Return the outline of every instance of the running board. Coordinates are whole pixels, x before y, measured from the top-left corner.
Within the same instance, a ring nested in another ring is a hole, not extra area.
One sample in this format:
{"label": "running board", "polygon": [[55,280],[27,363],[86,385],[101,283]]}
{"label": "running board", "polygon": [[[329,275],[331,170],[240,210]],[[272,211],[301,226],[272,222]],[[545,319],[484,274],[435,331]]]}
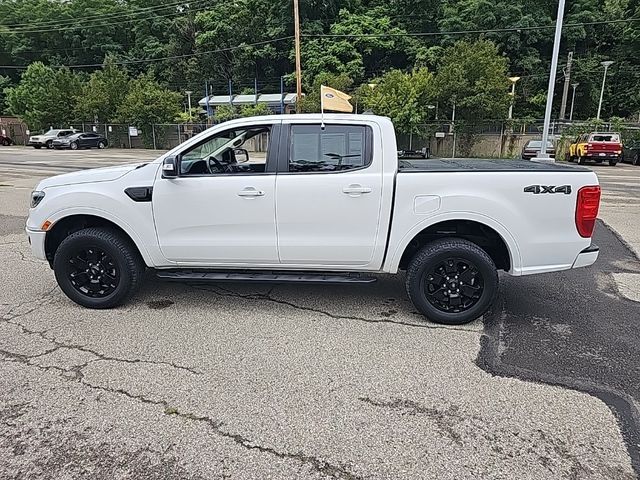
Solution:
{"label": "running board", "polygon": [[193,282],[244,282],[267,283],[296,283],[319,284],[341,284],[348,283],[363,284],[374,283],[378,279],[371,277],[366,277],[356,274],[294,272],[224,271],[192,270],[184,269],[176,270],[156,270],[157,277],[163,280]]}

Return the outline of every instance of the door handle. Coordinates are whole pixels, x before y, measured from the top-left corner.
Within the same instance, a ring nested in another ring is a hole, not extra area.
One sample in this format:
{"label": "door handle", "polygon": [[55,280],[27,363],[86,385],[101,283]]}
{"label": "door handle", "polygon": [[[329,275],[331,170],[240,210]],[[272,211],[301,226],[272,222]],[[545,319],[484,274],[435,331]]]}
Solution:
{"label": "door handle", "polygon": [[358,184],[352,184],[342,189],[342,192],[349,195],[358,195],[370,193],[372,192],[372,189],[368,187],[363,187],[362,185]]}
{"label": "door handle", "polygon": [[257,190],[253,187],[247,187],[237,193],[238,196],[245,197],[257,197],[264,196],[266,192],[259,190]]}

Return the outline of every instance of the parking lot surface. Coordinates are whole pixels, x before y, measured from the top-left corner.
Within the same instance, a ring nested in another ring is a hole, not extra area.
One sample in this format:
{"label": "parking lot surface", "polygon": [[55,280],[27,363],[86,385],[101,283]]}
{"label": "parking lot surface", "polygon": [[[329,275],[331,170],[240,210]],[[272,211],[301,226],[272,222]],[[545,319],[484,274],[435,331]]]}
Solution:
{"label": "parking lot surface", "polygon": [[[28,194],[39,178],[63,171],[154,158],[158,152],[131,151],[51,152],[14,148],[0,149],[0,163],[4,171],[0,190],[0,478],[158,478],[278,478],[410,479],[512,478],[633,479],[640,470],[638,428],[640,361],[640,304],[631,297],[639,290],[640,262],[619,237],[636,249],[633,237],[599,224],[594,241],[602,247],[601,260],[587,269],[517,279],[502,275],[499,303],[483,320],[459,327],[445,327],[426,322],[406,299],[403,278],[380,277],[374,286],[301,286],[187,285],[161,283],[150,276],[137,297],[125,307],[107,311],[86,310],[72,303],[61,293],[47,264],[32,258],[23,231]],[[603,218],[612,227],[640,220],[639,168],[627,166],[596,167],[604,188]],[[615,203],[625,199],[630,218],[619,219]]]}

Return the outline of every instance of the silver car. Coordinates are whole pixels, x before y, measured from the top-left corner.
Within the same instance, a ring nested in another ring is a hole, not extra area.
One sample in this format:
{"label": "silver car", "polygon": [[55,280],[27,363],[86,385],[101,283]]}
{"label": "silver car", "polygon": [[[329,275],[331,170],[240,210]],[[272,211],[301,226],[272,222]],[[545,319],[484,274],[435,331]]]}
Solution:
{"label": "silver car", "polygon": [[52,129],[41,135],[31,136],[29,139],[28,145],[38,149],[42,148],[43,146],[50,149],[53,148],[53,140],[73,134],[78,131],[74,129]]}

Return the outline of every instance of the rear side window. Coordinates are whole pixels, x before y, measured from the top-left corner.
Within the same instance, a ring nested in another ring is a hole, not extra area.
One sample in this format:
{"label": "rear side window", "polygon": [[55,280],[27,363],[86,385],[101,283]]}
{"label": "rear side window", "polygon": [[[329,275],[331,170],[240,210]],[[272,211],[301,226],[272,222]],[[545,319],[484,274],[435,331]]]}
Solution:
{"label": "rear side window", "polygon": [[291,136],[288,167],[288,172],[331,172],[346,171],[366,167],[371,163],[370,132],[369,127],[359,126],[326,125],[324,129],[319,125],[292,125],[291,130]]}
{"label": "rear side window", "polygon": [[619,143],[620,139],[618,134],[593,134],[595,135],[591,135],[591,137],[589,141],[594,142],[615,142]]}

